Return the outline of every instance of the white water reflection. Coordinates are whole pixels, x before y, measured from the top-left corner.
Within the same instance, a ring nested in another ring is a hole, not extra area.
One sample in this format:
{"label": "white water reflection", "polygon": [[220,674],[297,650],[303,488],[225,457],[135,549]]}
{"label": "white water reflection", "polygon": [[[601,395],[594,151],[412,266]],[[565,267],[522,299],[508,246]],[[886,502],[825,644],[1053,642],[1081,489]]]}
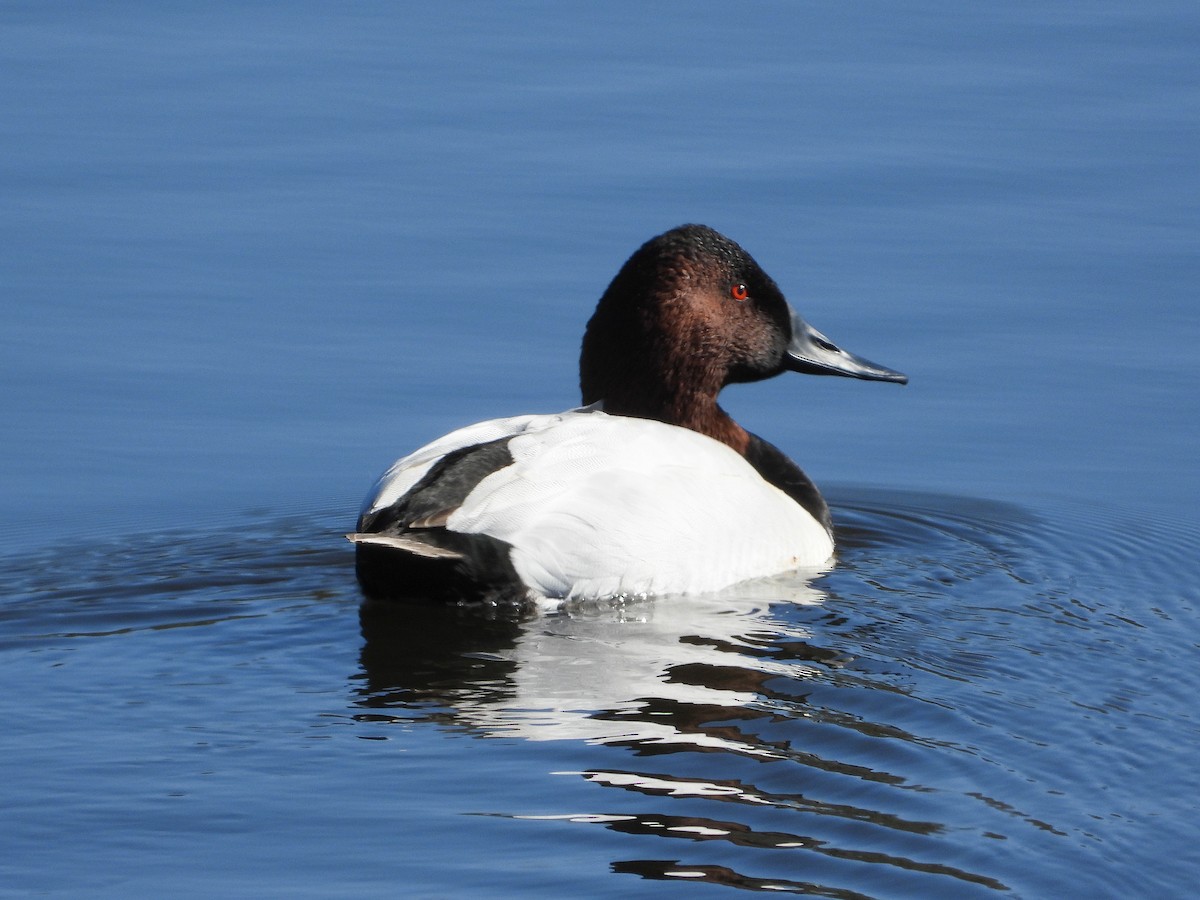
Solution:
{"label": "white water reflection", "polygon": [[[579,740],[591,743],[625,742],[725,749],[760,756],[774,755],[769,749],[741,742],[689,725],[684,709],[703,710],[706,722],[721,708],[740,711],[762,698],[762,681],[777,677],[801,680],[816,674],[816,669],[800,660],[763,658],[759,646],[808,641],[808,630],[771,614],[772,604],[814,605],[825,599],[822,591],[803,575],[793,574],[749,583],[712,595],[651,598],[575,605],[525,621],[489,624],[485,631],[505,638],[477,648],[462,647],[457,675],[463,680],[438,679],[438,701],[452,707],[455,722],[494,736],[520,737],[532,741]],[[394,691],[424,693],[420,684],[405,684],[395,661],[407,660],[406,668],[423,669],[413,656],[423,630],[419,621],[432,615],[427,610],[364,610],[364,663],[372,687],[364,705],[396,702]],[[442,645],[425,643],[430,654],[446,654]],[[430,664],[445,671],[447,655]],[[473,624],[463,619],[464,635]]]}

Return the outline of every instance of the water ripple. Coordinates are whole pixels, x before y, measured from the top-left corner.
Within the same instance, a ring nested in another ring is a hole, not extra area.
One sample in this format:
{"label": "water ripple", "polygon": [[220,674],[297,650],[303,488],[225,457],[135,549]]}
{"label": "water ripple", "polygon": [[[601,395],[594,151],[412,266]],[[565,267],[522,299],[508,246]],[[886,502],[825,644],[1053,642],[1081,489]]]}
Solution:
{"label": "water ripple", "polygon": [[[611,836],[610,869],[644,879],[840,897],[943,893],[1045,896],[1067,889],[1097,893],[1180,888],[1198,780],[1178,749],[1196,744],[1195,530],[1081,508],[1040,511],[956,497],[847,492],[835,497],[840,543],[838,566],[813,581],[780,576],[710,596],[572,605],[548,615],[501,608],[360,606],[337,514],[264,519],[216,532],[170,534],[0,560],[7,595],[0,609],[0,662],[11,669],[88,650],[90,690],[153,704],[153,695],[125,683],[149,677],[191,692],[206,744],[250,754],[256,741],[226,736],[231,697],[249,712],[284,682],[302,681],[322,705],[311,712],[311,735],[329,741],[345,730],[362,740],[346,744],[333,763],[368,784],[390,774],[417,733],[432,741],[480,738],[479,750],[433,757],[422,771],[436,797],[458,796],[465,765],[481,774],[469,810],[515,829],[596,828]],[[414,829],[430,828],[444,812],[384,805]],[[517,749],[519,761],[491,772],[496,740]],[[502,842],[476,848],[480,860],[506,865]],[[330,680],[323,658],[358,655]],[[357,607],[359,646],[341,633]],[[304,772],[312,757],[283,752],[286,764]],[[122,649],[135,640],[144,660]]]}

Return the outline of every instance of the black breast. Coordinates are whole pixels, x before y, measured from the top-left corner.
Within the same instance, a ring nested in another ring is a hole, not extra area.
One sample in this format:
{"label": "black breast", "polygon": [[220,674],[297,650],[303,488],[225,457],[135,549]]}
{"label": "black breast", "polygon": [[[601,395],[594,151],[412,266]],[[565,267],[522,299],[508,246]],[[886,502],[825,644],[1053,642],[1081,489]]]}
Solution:
{"label": "black breast", "polygon": [[764,479],[781,490],[805,509],[832,535],[832,522],[828,505],[814,484],[798,466],[775,446],[751,433],[750,440],[746,453],[746,459]]}

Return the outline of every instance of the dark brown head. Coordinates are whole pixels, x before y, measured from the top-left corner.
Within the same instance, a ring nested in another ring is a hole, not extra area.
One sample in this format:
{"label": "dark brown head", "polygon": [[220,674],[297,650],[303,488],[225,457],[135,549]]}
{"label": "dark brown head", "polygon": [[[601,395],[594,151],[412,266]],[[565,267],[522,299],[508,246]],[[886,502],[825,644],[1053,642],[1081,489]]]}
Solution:
{"label": "dark brown head", "polygon": [[726,384],[766,379],[787,370],[904,382],[904,376],[842,352],[794,313],[776,284],[741,246],[704,225],[685,225],[651,239],[631,256],[605,291],[584,333],[580,366],[581,388],[585,405],[602,400],[607,413],[656,419],[705,433],[745,453],[747,435],[717,405],[717,395]]}

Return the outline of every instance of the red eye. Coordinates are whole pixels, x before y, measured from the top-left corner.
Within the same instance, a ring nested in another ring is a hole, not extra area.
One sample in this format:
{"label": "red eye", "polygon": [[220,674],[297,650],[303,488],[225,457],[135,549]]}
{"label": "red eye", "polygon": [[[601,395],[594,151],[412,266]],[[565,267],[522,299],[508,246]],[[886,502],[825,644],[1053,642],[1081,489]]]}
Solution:
{"label": "red eye", "polygon": [[748,287],[743,283],[736,283],[731,288],[731,294],[732,298],[738,301],[745,301],[748,297]]}

